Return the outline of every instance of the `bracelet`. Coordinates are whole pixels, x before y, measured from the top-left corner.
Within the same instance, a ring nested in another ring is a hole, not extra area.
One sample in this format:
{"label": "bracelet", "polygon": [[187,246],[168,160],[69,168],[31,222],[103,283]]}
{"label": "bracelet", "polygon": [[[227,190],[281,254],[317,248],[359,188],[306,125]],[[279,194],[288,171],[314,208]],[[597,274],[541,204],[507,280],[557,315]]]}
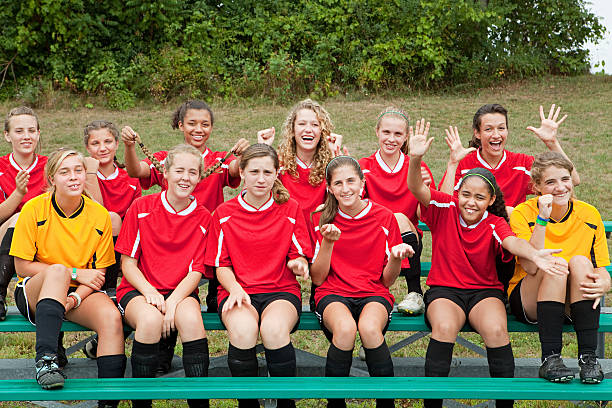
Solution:
{"label": "bracelet", "polygon": [[541,217],[538,215],[536,219],[536,224],[543,226],[547,226],[549,219],[545,219]]}
{"label": "bracelet", "polygon": [[72,269],[71,276],[71,280],[75,280],[76,282],[77,278],[77,271],[76,267],[73,267]]}
{"label": "bracelet", "polygon": [[78,308],[80,306],[82,299],[80,296],[77,292],[70,292],[72,293],[68,294],[69,297],[73,297],[75,299],[76,303],[74,307],[74,309]]}

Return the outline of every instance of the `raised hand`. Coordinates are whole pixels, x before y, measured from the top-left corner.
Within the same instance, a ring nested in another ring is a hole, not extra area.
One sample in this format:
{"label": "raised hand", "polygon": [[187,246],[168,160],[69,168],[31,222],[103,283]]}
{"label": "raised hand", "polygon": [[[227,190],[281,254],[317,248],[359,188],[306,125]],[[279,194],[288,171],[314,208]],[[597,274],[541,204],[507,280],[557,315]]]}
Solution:
{"label": "raised hand", "polygon": [[416,125],[414,130],[412,126],[410,126],[409,131],[409,148],[411,156],[417,156],[421,157],[424,156],[430,147],[433,141],[434,137],[427,139],[428,135],[430,126],[430,122],[425,123],[424,119],[417,120]]}
{"label": "raised hand", "polygon": [[320,229],[321,234],[325,240],[332,242],[333,242],[337,241],[340,237],[341,233],[340,229],[333,224],[324,224]]}
{"label": "raised hand", "polygon": [[275,137],[275,129],[276,128],[273,127],[265,129],[257,131],[257,143],[261,143],[266,144],[270,146],[273,144]]}
{"label": "raised hand", "polygon": [[27,195],[28,188],[27,190],[27,185],[30,177],[29,173],[23,170],[20,170],[17,174],[15,178],[16,186],[16,191],[23,196]]}
{"label": "raised hand", "polygon": [[242,155],[242,154],[250,145],[250,144],[247,139],[241,138],[235,144],[232,148],[231,150],[234,155],[238,157]]}
{"label": "raised hand", "polygon": [[476,150],[474,147],[466,148],[463,147],[458,132],[457,127],[449,126],[449,128],[445,130],[446,135],[445,140],[450,150],[450,154],[449,161],[453,163],[458,163],[470,153]]}
{"label": "raised hand", "polygon": [[415,253],[413,249],[410,245],[403,243],[401,243],[391,248],[390,253],[392,258],[399,259],[404,259],[410,257],[412,257]]}
{"label": "raised hand", "polygon": [[532,126],[527,127],[526,129],[531,131],[543,142],[547,145],[557,142],[557,132],[559,127],[567,117],[569,115],[564,115],[561,119],[557,121],[561,109],[559,106],[555,111],[555,104],[552,104],[547,118],[545,116],[543,106],[540,105],[539,109],[541,121],[540,127],[536,128]]}
{"label": "raised hand", "polygon": [[84,160],[87,173],[95,173],[98,171],[99,167],[99,160],[96,159],[92,157],[85,157]]}
{"label": "raised hand", "polygon": [[549,219],[552,211],[552,207],[553,197],[551,194],[547,194],[539,197],[538,200],[539,215],[540,217],[545,219]]}
{"label": "raised hand", "polygon": [[126,146],[133,146],[134,144],[139,138],[138,134],[129,126],[124,126],[121,131],[121,139]]}

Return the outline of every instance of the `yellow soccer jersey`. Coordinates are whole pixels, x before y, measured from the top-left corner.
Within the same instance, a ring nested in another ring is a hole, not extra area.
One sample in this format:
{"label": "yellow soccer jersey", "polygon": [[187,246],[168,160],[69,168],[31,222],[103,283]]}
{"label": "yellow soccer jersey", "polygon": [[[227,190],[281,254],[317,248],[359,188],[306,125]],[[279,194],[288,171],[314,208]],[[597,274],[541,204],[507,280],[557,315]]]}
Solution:
{"label": "yellow soccer jersey", "polygon": [[62,264],[68,267],[73,267],[85,269],[105,268],[115,263],[111,221],[109,213],[104,207],[85,196],[81,196],[81,205],[72,215],[66,216],[56,202],[54,194],[46,193],[32,199],[25,204],[20,214],[16,224],[10,251],[10,255],[27,260],[33,260],[47,264]]}
{"label": "yellow soccer jersey", "polygon": [[[546,227],[545,240],[545,249],[562,249],[561,253],[555,255],[563,258],[567,261],[578,254],[590,259],[594,267],[604,267],[610,264],[609,256],[603,222],[597,209],[591,205],[578,200],[572,200],[568,210],[561,220],[556,221],[551,219]],[[535,222],[539,213],[537,196],[517,206],[511,214],[510,225],[516,236],[529,241],[535,226]],[[508,292],[510,294],[518,282],[527,274],[517,261],[514,275],[510,282]]]}

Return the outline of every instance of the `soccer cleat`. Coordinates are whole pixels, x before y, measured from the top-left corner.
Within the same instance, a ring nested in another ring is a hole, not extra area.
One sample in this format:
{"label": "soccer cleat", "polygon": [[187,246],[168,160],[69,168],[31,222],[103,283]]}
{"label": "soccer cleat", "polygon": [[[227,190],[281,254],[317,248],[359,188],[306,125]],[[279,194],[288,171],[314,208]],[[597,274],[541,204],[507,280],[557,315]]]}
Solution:
{"label": "soccer cleat", "polygon": [[36,369],[36,379],[39,385],[44,389],[62,388],[66,377],[58,366],[57,356],[50,354],[45,354],[42,358],[37,361],[35,365]]}
{"label": "soccer cleat", "polygon": [[553,382],[568,382],[574,379],[574,372],[565,365],[560,355],[561,354],[554,354],[547,357],[542,364],[539,370],[539,377],[547,380]]}
{"label": "soccer cleat", "polygon": [[406,296],[398,305],[398,311],[406,315],[419,315],[424,312],[425,308],[424,300],[422,295],[416,292],[409,292]]}
{"label": "soccer cleat", "polygon": [[604,378],[604,374],[602,368],[595,355],[591,353],[587,353],[580,356],[578,362],[580,369],[580,379],[582,383],[597,384],[601,382]]}

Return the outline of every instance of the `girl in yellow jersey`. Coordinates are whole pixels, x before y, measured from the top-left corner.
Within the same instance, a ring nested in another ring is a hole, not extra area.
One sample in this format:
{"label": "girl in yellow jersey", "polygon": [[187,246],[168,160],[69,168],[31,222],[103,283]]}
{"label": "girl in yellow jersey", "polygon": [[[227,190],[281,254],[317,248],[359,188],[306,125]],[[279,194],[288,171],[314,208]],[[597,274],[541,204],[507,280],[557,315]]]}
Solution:
{"label": "girl in yellow jersey", "polygon": [[610,290],[610,277],[605,268],[610,263],[603,222],[596,208],[575,198],[572,178],[573,164],[560,153],[546,152],[536,157],[531,169],[531,179],[537,196],[517,206],[511,214],[510,224],[517,237],[527,239],[536,249],[549,248],[563,249],[558,255],[569,263],[569,273],[559,274],[546,274],[530,262],[519,258],[509,288],[509,300],[513,314],[521,321],[538,324],[542,353],[542,365],[539,371],[539,376],[555,383],[573,380],[574,372],[566,367],[561,358],[563,322],[566,318],[570,318],[574,326],[577,338],[581,382],[587,383],[600,383],[604,376],[602,369],[595,356],[601,297]]}
{"label": "girl in yellow jersey", "polygon": [[[111,299],[99,290],[105,281],[105,269],[115,262],[113,246],[111,221],[108,211],[83,193],[86,175],[83,155],[73,150],[60,149],[50,154],[45,173],[51,190],[25,203],[16,225],[10,255],[15,256],[15,265],[19,280],[15,293],[16,304],[21,313],[36,327],[36,379],[44,389],[61,387],[64,383],[64,376],[58,366],[57,353],[58,338],[63,318],[92,329],[99,334],[98,363],[98,377],[122,377],[125,367],[124,344],[121,316]],[[100,402],[101,406],[116,406],[115,402]]]}

